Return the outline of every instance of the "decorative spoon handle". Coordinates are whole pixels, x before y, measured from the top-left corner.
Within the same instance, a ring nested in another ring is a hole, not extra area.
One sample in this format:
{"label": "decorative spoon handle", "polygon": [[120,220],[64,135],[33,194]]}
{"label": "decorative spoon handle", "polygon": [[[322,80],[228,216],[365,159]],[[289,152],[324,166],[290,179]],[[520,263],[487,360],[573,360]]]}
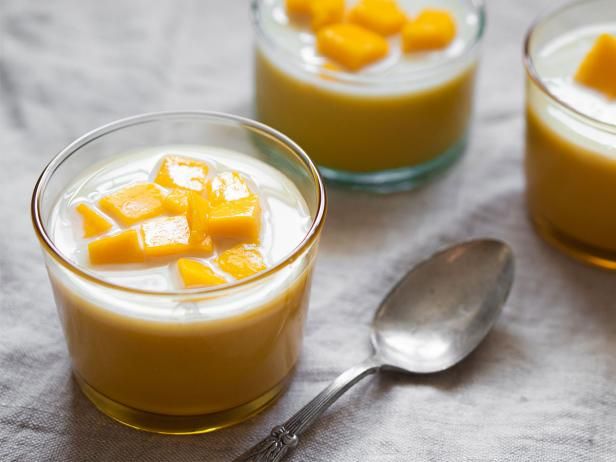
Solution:
{"label": "decorative spoon handle", "polygon": [[281,461],[289,450],[297,445],[299,441],[298,436],[311,426],[314,421],[341,396],[349,389],[364,377],[378,371],[382,364],[378,357],[374,356],[340,374],[327,388],[326,388],[285,423],[273,428],[270,435],[234,460],[234,462],[276,462]]}

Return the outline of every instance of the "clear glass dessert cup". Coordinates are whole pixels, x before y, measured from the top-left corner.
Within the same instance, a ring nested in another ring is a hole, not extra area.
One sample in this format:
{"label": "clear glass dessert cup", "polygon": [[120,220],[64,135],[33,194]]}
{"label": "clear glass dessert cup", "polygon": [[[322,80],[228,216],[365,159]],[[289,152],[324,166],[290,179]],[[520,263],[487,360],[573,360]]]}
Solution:
{"label": "clear glass dessert cup", "polygon": [[570,31],[581,27],[616,23],[616,11],[613,0],[582,0],[567,4],[541,18],[530,28],[525,42],[526,92],[526,138],[525,163],[527,202],[530,216],[537,231],[546,241],[560,250],[584,262],[608,269],[616,270],[616,216],[613,211],[616,200],[616,126],[593,118],[583,113],[554,94],[543,81],[538,68],[542,50],[547,43]]}
{"label": "clear glass dessert cup", "polygon": [[425,67],[395,74],[357,74],[308,62],[298,53],[291,52],[266,25],[266,16],[277,0],[253,0],[253,14],[256,33],[255,76],[255,110],[257,119],[285,133],[299,143],[317,164],[322,174],[328,181],[351,187],[379,192],[390,192],[414,188],[452,165],[465,150],[471,123],[476,70],[485,26],[485,8],[482,0],[459,0],[472,15],[473,34],[459,53],[430,60]]}
{"label": "clear glass dessert cup", "polygon": [[[85,395],[105,414],[131,427],[160,433],[185,434],[208,432],[240,422],[270,405],[285,388],[300,353],[312,271],[326,208],[325,192],[317,170],[302,150],[285,136],[257,122],[225,114],[202,112],[145,114],[111,123],[86,134],[62,150],[45,168],[34,189],[31,212],[34,228],[41,245],[76,379]],[[125,152],[151,147],[182,144],[221,147],[254,157],[274,167],[293,182],[304,199],[310,214],[311,224],[303,239],[286,258],[265,271],[240,281],[216,287],[161,292],[123,287],[99,278],[95,272],[75,264],[56,246],[48,228],[53,208],[65,189],[85,169]]]}

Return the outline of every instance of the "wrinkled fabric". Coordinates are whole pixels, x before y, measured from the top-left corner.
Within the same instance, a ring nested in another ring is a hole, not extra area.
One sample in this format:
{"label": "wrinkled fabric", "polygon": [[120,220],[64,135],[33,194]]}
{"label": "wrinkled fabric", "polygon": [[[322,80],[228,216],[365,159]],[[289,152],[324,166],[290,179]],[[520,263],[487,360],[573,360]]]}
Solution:
{"label": "wrinkled fabric", "polygon": [[68,357],[42,260],[29,218],[29,198],[36,178],[55,152],[86,131],[123,116],[158,110],[203,109],[250,115],[252,100],[252,35],[248,1],[69,1],[0,0],[0,461],[223,461],[241,452],[304,404],[339,373],[368,356],[370,321],[377,304],[402,272],[438,248],[468,238],[490,236],[510,242],[517,257],[517,277],[512,295],[496,328],[469,359],[452,370],[434,376],[412,377],[385,375],[364,380],[340,400],[301,441],[291,460],[314,461],[612,461],[616,458],[616,275],[581,265],[549,248],[534,232],[527,219],[523,191],[523,91],[522,42],[526,28],[537,14],[556,3],[552,0],[492,0],[477,93],[476,119],[467,155],[442,178],[413,192],[382,196],[329,188],[330,208],[314,282],[303,354],[289,391],[274,407],[240,426],[206,435],[177,437],[150,434],[123,427],[98,412],[80,392],[71,377]]}

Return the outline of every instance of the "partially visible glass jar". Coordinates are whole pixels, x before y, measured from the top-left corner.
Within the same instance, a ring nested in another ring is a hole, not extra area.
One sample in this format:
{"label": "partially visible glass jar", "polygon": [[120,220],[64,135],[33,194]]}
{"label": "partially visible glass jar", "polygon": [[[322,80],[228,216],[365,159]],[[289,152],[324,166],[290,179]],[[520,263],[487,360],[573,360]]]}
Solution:
{"label": "partially visible glass jar", "polygon": [[[255,91],[256,115],[259,120],[283,132],[298,142],[318,165],[321,172],[329,180],[359,188],[385,192],[412,188],[451,165],[465,149],[471,120],[475,78],[481,40],[485,29],[485,12],[482,0],[436,0],[428,2],[409,2],[414,8],[440,7],[449,9],[457,19],[459,38],[447,51],[433,53],[415,60],[402,56],[400,44],[393,39],[390,56],[369,71],[357,73],[334,70],[314,50],[314,34],[292,32],[284,10],[284,0],[254,0],[253,8],[256,31]],[[404,66],[390,66],[395,59],[404,62]]]}
{"label": "partially visible glass jar", "polygon": [[[86,395],[102,412],[129,426],[154,432],[180,434],[208,432],[240,422],[272,403],[285,387],[301,349],[311,276],[326,207],[325,192],[316,168],[300,148],[283,135],[259,123],[229,115],[201,112],[147,114],[118,121],[86,134],[61,151],[45,169],[35,187],[32,202],[32,217],[35,230],[40,241],[71,358],[75,378]],[[211,288],[164,291],[131,288],[115,284],[76,264],[55,243],[50,228],[54,207],[66,189],[84,170],[135,150],[168,145],[212,146],[242,153],[273,166],[294,184],[306,203],[311,221],[308,231],[289,256],[267,270],[237,282]]]}
{"label": "partially visible glass jar", "polygon": [[550,243],[566,253],[588,263],[610,269],[616,269],[616,216],[614,209],[616,202],[616,118],[604,117],[597,110],[602,106],[607,110],[612,105],[612,113],[616,116],[616,104],[597,95],[592,97],[592,108],[587,103],[587,89],[577,88],[572,80],[576,70],[600,33],[616,33],[616,11],[613,0],[583,0],[570,3],[538,20],[528,33],[525,46],[526,84],[526,149],[525,164],[528,206],[531,218],[541,236]]}

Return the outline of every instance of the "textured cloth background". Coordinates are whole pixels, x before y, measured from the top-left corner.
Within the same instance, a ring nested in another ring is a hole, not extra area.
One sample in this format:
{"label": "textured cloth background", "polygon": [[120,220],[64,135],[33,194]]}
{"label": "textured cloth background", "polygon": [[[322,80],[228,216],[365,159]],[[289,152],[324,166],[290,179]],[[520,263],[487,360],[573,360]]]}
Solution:
{"label": "textured cloth background", "polygon": [[273,408],[244,424],[213,434],[189,437],[160,436],[127,429],[97,412],[72,381],[68,358],[40,253],[29,220],[29,200],[34,181],[53,154],[82,133],[117,118],[152,110],[205,109],[250,115],[252,94],[252,36],[248,3],[244,0],[142,1],[0,0],[0,461],[220,461],[240,452],[300,407],[341,371],[369,355],[369,322],[378,303],[403,270],[441,246],[471,237],[494,236],[512,244],[519,263],[515,288],[497,328],[464,364],[437,376],[416,378],[387,376],[366,380],[337,403],[306,436],[292,459],[299,461],[616,461],[616,275],[579,265],[546,246],[531,229],[525,213],[521,164],[523,144],[523,70],[521,58],[523,34],[533,18],[556,1],[550,0],[489,0],[489,23],[479,81],[476,121],[468,155],[443,178],[415,192],[382,197],[330,188],[330,211],[321,247],[302,358],[290,390]]}

